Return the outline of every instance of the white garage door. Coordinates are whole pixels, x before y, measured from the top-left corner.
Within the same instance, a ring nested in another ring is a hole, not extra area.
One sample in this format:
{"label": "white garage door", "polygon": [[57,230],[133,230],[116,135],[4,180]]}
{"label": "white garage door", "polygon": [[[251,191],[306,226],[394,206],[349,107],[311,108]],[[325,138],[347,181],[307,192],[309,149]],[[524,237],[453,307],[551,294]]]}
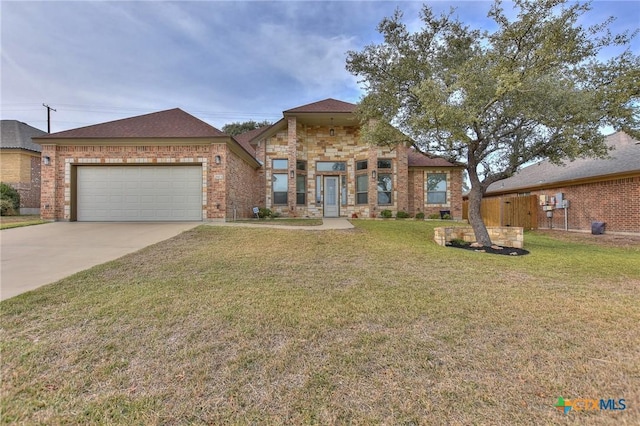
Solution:
{"label": "white garage door", "polygon": [[202,166],[79,166],[77,170],[77,221],[179,221],[202,220]]}

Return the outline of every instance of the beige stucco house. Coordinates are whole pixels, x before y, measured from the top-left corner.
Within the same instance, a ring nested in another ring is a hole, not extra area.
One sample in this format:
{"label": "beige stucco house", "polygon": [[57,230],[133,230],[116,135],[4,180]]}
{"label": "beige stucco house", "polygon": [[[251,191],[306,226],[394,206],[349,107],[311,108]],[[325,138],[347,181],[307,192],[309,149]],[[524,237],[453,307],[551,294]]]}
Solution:
{"label": "beige stucco house", "polygon": [[356,105],[333,98],[284,111],[282,119],[270,126],[233,137],[226,134],[179,109],[165,111],[43,136],[34,140],[42,146],[43,157],[49,160],[42,173],[42,218],[53,220],[107,221],[186,220],[226,220],[253,216],[253,207],[265,207],[285,217],[376,217],[384,210],[431,214],[447,209],[455,219],[462,216],[462,168],[439,158],[427,157],[406,146],[388,148],[368,145],[360,139],[360,126],[354,114]]}

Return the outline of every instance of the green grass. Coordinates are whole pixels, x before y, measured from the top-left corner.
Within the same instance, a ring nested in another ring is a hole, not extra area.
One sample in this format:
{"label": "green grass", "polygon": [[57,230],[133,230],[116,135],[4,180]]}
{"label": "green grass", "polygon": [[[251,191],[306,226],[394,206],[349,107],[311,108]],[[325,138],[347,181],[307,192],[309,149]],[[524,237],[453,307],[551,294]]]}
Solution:
{"label": "green grass", "polygon": [[48,221],[41,220],[38,215],[20,215],[16,216],[2,216],[0,219],[0,230],[5,229],[35,225],[46,223]]}
{"label": "green grass", "polygon": [[266,218],[261,219],[241,219],[231,222],[234,223],[249,223],[253,224],[276,225],[299,226],[318,226],[323,224],[322,219],[308,218]]}
{"label": "green grass", "polygon": [[[1,302],[0,345],[2,352],[2,423],[29,424],[513,424],[638,424],[640,402],[640,309],[640,246],[622,249],[563,241],[529,232],[525,238],[526,257],[499,256],[437,246],[432,240],[435,222],[355,220],[356,229],[345,231],[318,231],[203,226],[120,259],[74,275],[50,286]],[[625,398],[629,408],[622,412],[573,412],[565,416],[552,407],[559,398]]]}

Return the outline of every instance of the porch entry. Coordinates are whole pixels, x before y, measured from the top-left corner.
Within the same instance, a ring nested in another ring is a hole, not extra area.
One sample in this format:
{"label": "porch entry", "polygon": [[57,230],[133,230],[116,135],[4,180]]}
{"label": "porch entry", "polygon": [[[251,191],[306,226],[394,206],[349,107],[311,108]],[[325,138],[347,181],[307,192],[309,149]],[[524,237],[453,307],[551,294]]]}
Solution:
{"label": "porch entry", "polygon": [[339,176],[324,176],[324,217],[339,217]]}

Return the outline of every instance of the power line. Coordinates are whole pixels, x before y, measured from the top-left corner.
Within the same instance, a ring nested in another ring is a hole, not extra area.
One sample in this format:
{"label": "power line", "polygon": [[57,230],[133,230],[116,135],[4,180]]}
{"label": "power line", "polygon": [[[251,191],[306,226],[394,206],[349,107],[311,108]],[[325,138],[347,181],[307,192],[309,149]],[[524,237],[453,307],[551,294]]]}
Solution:
{"label": "power line", "polygon": [[47,108],[47,133],[51,133],[51,124],[50,113],[52,109],[55,112],[57,112],[57,110],[43,103],[42,105]]}

